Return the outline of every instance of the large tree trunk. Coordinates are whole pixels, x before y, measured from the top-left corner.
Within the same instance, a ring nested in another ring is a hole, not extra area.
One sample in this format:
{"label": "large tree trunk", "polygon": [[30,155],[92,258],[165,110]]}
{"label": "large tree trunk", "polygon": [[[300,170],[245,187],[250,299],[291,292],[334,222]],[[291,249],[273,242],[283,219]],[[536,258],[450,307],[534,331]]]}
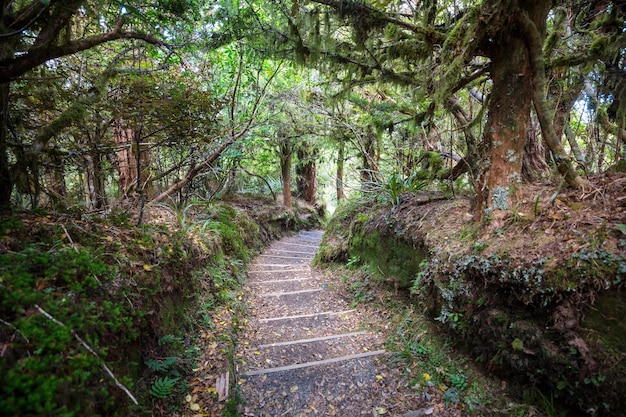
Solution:
{"label": "large tree trunk", "polygon": [[85,195],[87,206],[90,210],[99,210],[105,208],[106,204],[105,184],[104,173],[102,167],[102,156],[99,152],[95,151],[85,155],[84,159],[86,168],[85,191]]}
{"label": "large tree trunk", "polygon": [[501,3],[492,5],[499,15],[498,27],[489,38],[489,49],[491,61],[491,75],[493,87],[488,109],[488,120],[485,127],[485,155],[488,155],[488,164],[484,165],[477,184],[477,206],[476,217],[480,219],[487,214],[493,213],[494,218],[502,217],[504,212],[509,210],[514,199],[517,186],[521,179],[522,157],[528,134],[531,103],[534,103],[541,126],[544,141],[548,145],[557,164],[559,171],[570,185],[577,186],[581,184],[581,180],[571,166],[570,160],[557,137],[545,97],[545,70],[541,46],[544,35],[547,16],[552,2],[537,0],[519,3],[516,10],[503,10]]}
{"label": "large tree trunk", "polygon": [[315,160],[316,156],[316,151],[310,147],[310,146],[305,140],[298,149],[297,154],[299,161],[296,168],[298,195],[310,204],[316,204],[317,184],[317,168]]}
{"label": "large tree trunk", "polygon": [[530,120],[528,133],[523,155],[522,166],[522,176],[524,181],[529,182],[533,182],[548,172],[550,168],[547,163],[545,157],[545,150],[537,136],[537,125],[533,117]]}
{"label": "large tree trunk", "polygon": [[336,197],[337,201],[345,200],[344,179],[345,153],[345,141],[342,137],[339,143],[337,159],[336,166]]}
{"label": "large tree trunk", "polygon": [[477,194],[476,219],[482,219],[484,215],[492,213],[497,217],[510,208],[517,186],[520,182],[523,152],[528,132],[532,92],[530,83],[531,70],[525,42],[509,27],[503,27],[500,37],[494,39],[491,51],[491,75],[493,86],[488,109],[488,118],[485,129],[485,141],[488,163],[479,175]]}
{"label": "large tree trunk", "polygon": [[289,144],[285,143],[281,143],[280,148],[281,180],[282,186],[283,204],[287,209],[291,209],[292,205],[291,192],[291,176],[292,154],[293,153],[292,148]]}
{"label": "large tree trunk", "polygon": [[118,176],[118,182],[122,195],[126,195],[135,184],[138,177],[136,167],[136,158],[133,152],[134,134],[133,129],[122,127],[123,123],[120,123],[114,127],[114,137],[117,144],[117,154]]}
{"label": "large tree trunk", "polygon": [[568,185],[572,187],[582,187],[584,182],[573,167],[571,160],[564,148],[555,130],[551,111],[546,99],[545,67],[542,48],[545,29],[546,16],[550,6],[550,2],[544,2],[547,4],[542,8],[538,7],[536,13],[520,13],[518,17],[521,28],[526,40],[532,72],[532,95],[535,108],[540,123],[544,141],[550,150],[559,172],[564,178]]}
{"label": "large tree trunk", "polygon": [[123,127],[123,122],[119,122],[114,129],[114,135],[117,146],[117,157],[119,177],[119,186],[124,196],[132,190],[138,194],[145,193],[146,200],[150,198],[152,193],[152,185],[150,169],[150,153],[148,148],[141,145],[138,137],[136,136],[141,134],[133,128]]}
{"label": "large tree trunk", "polygon": [[64,209],[67,205],[67,189],[65,181],[65,165],[62,156],[62,154],[53,149],[49,154],[50,160],[45,166],[45,177],[46,183],[45,192],[53,205],[56,208]]}

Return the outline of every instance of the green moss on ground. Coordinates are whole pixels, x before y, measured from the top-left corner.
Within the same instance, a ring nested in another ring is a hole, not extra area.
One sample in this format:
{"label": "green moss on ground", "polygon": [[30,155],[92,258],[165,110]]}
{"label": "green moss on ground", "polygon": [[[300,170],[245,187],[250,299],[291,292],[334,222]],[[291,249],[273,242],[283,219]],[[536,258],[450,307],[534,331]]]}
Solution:
{"label": "green moss on ground", "polygon": [[[0,415],[38,416],[129,415],[172,415],[180,413],[183,402],[179,397],[186,391],[186,381],[198,355],[197,347],[191,341],[199,319],[210,322],[216,306],[227,301],[240,281],[245,263],[272,238],[288,231],[292,227],[317,226],[315,215],[303,221],[298,215],[278,207],[269,207],[264,199],[239,198],[208,205],[200,204],[183,212],[156,206],[143,226],[136,227],[127,213],[114,213],[107,220],[81,213],[25,213],[0,219],[0,344],[2,355],[0,363],[0,385],[2,389]],[[102,367],[107,367],[138,401],[137,406]],[[89,351],[76,337],[81,338],[94,352]]]}

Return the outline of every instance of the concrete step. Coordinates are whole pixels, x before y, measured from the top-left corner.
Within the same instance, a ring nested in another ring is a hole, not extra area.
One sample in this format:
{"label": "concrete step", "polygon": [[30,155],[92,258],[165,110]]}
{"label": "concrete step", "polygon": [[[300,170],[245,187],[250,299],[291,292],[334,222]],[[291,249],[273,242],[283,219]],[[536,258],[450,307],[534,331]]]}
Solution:
{"label": "concrete step", "polygon": [[344,300],[331,293],[323,290],[318,291],[287,293],[283,295],[278,295],[252,298],[249,302],[250,309],[259,319],[274,317],[321,313],[328,311],[340,311],[349,309],[349,304]]}

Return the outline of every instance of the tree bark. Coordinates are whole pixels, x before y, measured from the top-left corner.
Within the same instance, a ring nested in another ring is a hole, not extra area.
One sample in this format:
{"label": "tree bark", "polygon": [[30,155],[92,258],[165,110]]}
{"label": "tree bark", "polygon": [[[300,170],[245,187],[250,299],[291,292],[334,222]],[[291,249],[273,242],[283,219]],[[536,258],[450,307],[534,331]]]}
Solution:
{"label": "tree bark", "polygon": [[27,72],[52,59],[58,58],[70,55],[93,48],[102,44],[121,39],[137,39],[152,44],[160,46],[165,46],[164,42],[152,36],[142,33],[121,30],[125,20],[121,19],[112,31],[68,42],[60,45],[48,44],[43,44],[32,48],[24,54],[0,61],[0,82],[5,82],[13,80],[23,75]]}
{"label": "tree bark", "polygon": [[491,51],[491,76],[493,83],[491,97],[488,107],[488,118],[485,128],[485,147],[481,150],[482,155],[478,156],[480,171],[475,185],[477,194],[475,214],[477,220],[482,219],[484,215],[494,212],[498,214],[510,209],[517,186],[520,182],[523,151],[527,136],[530,113],[531,97],[530,77],[531,73],[529,60],[524,42],[508,24],[502,24],[501,32],[493,40]]}
{"label": "tree bark", "polygon": [[56,208],[64,209],[67,205],[66,196],[67,198],[67,189],[65,181],[65,165],[61,153],[54,149],[49,154],[50,160],[45,167],[45,177],[46,183],[45,192],[53,204]]}
{"label": "tree bark", "polygon": [[127,127],[123,127],[124,123],[123,121],[119,121],[114,128],[114,139],[117,145],[117,150],[118,184],[121,191],[122,195],[126,195],[135,183],[138,177],[136,166],[136,158],[133,152],[134,133],[133,129]]}
{"label": "tree bark", "polygon": [[367,132],[362,136],[361,143],[361,155],[362,159],[361,182],[361,187],[362,191],[367,192],[372,190],[375,182],[378,178],[378,164],[380,152],[378,140],[371,126],[369,126]]}
{"label": "tree bark", "polygon": [[88,153],[84,156],[85,170],[87,175],[85,179],[85,198],[87,206],[90,210],[99,210],[105,208],[106,204],[106,198],[103,173],[102,168],[102,155],[93,151]]}
{"label": "tree bark", "polygon": [[291,173],[292,151],[292,147],[288,144],[283,142],[280,146],[280,150],[281,180],[282,186],[283,204],[287,209],[291,209],[292,205],[291,192]]}
{"label": "tree bark", "polygon": [[342,137],[339,142],[337,159],[336,166],[336,198],[338,202],[346,198],[344,187],[344,177],[345,155],[345,141]]}
{"label": "tree bark", "polygon": [[528,13],[519,13],[520,26],[525,36],[530,59],[532,79],[532,93],[534,106],[540,123],[544,141],[550,149],[559,172],[564,178],[568,185],[575,188],[579,188],[583,186],[584,182],[572,165],[570,157],[567,154],[555,130],[552,115],[546,99],[545,66],[542,49],[543,39],[541,31],[530,17]]}
{"label": "tree bark", "polygon": [[307,141],[303,141],[298,149],[297,154],[299,160],[296,168],[297,180],[298,195],[310,204],[316,204],[317,188],[317,168],[315,160],[316,156],[315,148],[314,150]]}
{"label": "tree bark", "polygon": [[537,129],[536,122],[532,117],[530,120],[526,143],[525,144],[522,163],[522,177],[525,182],[533,182],[549,171],[549,167],[545,158],[545,151],[537,136]]}
{"label": "tree bark", "polygon": [[9,133],[8,129],[9,119],[9,100],[10,82],[0,83],[0,211],[10,209],[10,199],[13,188],[13,182],[11,174],[8,156],[8,137]]}

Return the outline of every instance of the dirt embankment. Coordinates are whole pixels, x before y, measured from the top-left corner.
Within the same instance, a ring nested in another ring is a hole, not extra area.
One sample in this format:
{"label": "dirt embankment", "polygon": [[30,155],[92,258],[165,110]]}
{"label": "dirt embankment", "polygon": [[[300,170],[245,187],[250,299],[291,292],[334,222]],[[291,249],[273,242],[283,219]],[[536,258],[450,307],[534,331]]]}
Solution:
{"label": "dirt embankment", "polygon": [[519,191],[519,202],[504,219],[491,221],[487,227],[472,221],[470,201],[462,198],[446,199],[431,195],[403,195],[397,206],[345,206],[336,215],[325,242],[323,256],[327,259],[359,259],[369,262],[378,262],[378,267],[402,273],[393,275],[396,286],[410,290],[415,303],[419,303],[489,370],[509,380],[533,385],[557,402],[570,405],[576,414],[622,416],[626,407],[626,290],[626,175],[601,176],[591,179],[594,186],[582,191],[554,191],[554,186],[522,186]]}
{"label": "dirt embankment", "polygon": [[[185,379],[195,364],[197,349],[193,346],[199,321],[214,322],[219,310],[229,299],[231,292],[238,286],[245,262],[272,240],[294,229],[319,226],[319,220],[313,209],[288,210],[266,198],[235,196],[228,199],[183,207],[153,206],[146,212],[141,226],[137,226],[137,213],[116,211],[105,216],[80,211],[60,213],[43,211],[14,213],[0,218],[0,384],[2,388],[0,415],[106,415],[110,416],[145,415],[174,415],[185,386]],[[217,354],[210,360],[219,364]]]}

